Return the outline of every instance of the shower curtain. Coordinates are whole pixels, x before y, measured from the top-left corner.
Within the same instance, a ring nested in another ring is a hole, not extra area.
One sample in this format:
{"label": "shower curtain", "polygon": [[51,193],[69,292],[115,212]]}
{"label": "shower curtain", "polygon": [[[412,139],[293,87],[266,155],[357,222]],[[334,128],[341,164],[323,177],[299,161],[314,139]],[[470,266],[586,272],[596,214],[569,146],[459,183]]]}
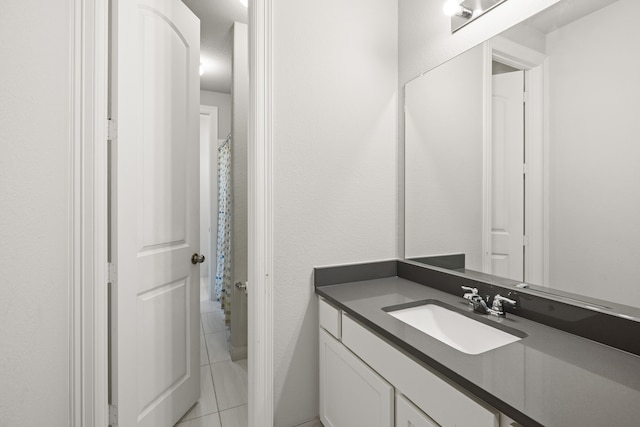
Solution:
{"label": "shower curtain", "polygon": [[232,288],[231,265],[231,258],[232,203],[231,162],[231,134],[229,134],[225,140],[218,148],[218,216],[217,255],[214,293],[213,297],[221,302],[221,307],[225,314],[225,322],[228,326],[230,322]]}

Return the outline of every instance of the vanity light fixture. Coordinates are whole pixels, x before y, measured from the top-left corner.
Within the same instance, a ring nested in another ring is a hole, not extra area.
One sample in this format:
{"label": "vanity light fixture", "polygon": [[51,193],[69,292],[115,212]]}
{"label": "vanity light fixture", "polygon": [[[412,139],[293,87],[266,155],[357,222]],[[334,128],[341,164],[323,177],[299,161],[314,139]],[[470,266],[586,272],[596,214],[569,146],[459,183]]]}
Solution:
{"label": "vanity light fixture", "polygon": [[447,0],[443,6],[443,12],[450,17],[451,25],[451,32],[453,33],[469,24],[485,14],[500,4],[506,2],[506,0]]}
{"label": "vanity light fixture", "polygon": [[473,10],[466,7],[461,4],[463,0],[446,0],[443,6],[443,11],[445,15],[450,16],[454,16],[454,15],[469,19],[473,16]]}

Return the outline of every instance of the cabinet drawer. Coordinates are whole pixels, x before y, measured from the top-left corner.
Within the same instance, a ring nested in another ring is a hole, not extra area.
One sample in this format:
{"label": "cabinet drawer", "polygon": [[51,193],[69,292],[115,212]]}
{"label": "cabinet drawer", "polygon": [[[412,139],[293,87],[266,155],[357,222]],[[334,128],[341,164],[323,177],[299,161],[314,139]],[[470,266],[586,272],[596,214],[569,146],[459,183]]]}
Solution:
{"label": "cabinet drawer", "polygon": [[499,421],[499,413],[476,398],[467,394],[436,373],[415,361],[394,347],[347,316],[343,314],[342,323],[342,342],[363,360],[437,423],[444,427],[453,426],[496,427]]}
{"label": "cabinet drawer", "polygon": [[329,304],[327,301],[322,298],[319,298],[319,322],[320,326],[331,334],[338,339],[341,339],[341,310],[338,309]]}
{"label": "cabinet drawer", "polygon": [[397,393],[396,396],[396,427],[439,427],[435,422],[401,394]]}

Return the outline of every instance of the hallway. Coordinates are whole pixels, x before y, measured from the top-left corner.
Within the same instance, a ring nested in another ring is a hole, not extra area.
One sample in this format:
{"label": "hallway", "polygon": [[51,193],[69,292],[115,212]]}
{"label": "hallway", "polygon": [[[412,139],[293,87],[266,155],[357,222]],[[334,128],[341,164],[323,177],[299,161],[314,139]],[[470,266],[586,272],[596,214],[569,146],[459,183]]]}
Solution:
{"label": "hallway", "polygon": [[228,345],[228,331],[224,323],[224,314],[220,307],[220,303],[216,301],[209,301],[207,278],[201,278],[200,289],[200,310],[201,314],[200,351],[201,398],[182,418],[176,427],[247,427],[247,405],[248,391],[247,360],[231,361]]}

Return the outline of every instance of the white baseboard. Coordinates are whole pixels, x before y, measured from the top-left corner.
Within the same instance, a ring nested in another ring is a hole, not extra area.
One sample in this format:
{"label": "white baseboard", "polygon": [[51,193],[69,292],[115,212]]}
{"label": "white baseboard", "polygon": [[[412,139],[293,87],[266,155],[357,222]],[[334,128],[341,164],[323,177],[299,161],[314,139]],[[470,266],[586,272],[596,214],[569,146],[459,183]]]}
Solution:
{"label": "white baseboard", "polygon": [[294,427],[324,427],[318,417],[317,417],[312,420],[306,422],[302,424],[300,424]]}
{"label": "white baseboard", "polygon": [[235,347],[231,346],[231,357],[232,361],[242,360],[248,358],[248,350],[247,346],[239,347]]}

